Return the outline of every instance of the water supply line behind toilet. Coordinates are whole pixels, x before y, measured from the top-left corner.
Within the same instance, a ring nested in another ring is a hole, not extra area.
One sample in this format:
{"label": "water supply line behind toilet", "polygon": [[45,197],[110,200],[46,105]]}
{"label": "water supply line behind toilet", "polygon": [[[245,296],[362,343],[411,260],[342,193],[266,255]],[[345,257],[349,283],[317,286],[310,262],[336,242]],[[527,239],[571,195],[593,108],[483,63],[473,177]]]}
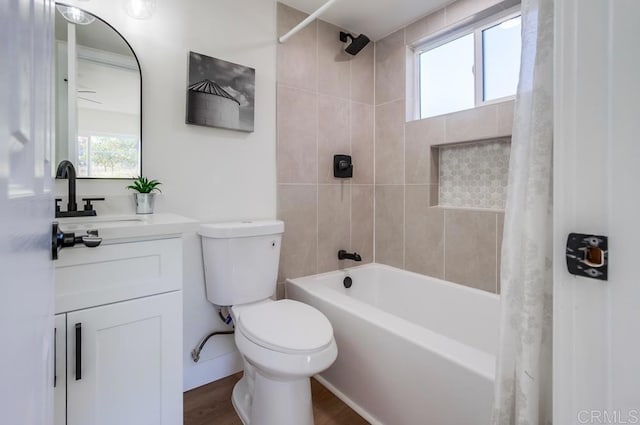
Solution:
{"label": "water supply line behind toilet", "polygon": [[[203,338],[199,344],[191,352],[192,360],[196,363],[199,361],[201,352],[203,348],[211,337],[218,335],[230,335],[235,333],[234,329],[229,331],[216,331],[212,332]],[[232,324],[232,318],[228,308],[222,306],[218,311],[218,315],[223,322],[228,325]],[[223,308],[226,309],[226,316],[222,311]]]}

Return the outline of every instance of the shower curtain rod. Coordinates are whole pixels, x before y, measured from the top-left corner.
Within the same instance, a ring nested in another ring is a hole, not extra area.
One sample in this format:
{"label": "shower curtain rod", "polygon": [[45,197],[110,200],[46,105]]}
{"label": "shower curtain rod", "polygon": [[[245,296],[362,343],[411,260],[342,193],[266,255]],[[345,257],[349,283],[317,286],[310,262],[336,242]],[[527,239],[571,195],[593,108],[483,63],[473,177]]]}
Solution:
{"label": "shower curtain rod", "polygon": [[286,34],[279,38],[279,43],[284,43],[292,36],[304,28],[315,19],[320,15],[334,3],[338,0],[329,0],[323,5],[293,28]]}

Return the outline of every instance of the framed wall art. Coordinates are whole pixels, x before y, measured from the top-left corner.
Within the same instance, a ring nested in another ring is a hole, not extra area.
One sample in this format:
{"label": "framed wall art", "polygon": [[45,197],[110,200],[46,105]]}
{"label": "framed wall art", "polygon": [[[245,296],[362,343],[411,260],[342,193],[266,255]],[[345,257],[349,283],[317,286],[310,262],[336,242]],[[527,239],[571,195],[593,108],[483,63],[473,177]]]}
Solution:
{"label": "framed wall art", "polygon": [[187,102],[186,123],[248,132],[254,132],[255,84],[255,69],[190,51],[189,58],[189,78],[187,90]]}

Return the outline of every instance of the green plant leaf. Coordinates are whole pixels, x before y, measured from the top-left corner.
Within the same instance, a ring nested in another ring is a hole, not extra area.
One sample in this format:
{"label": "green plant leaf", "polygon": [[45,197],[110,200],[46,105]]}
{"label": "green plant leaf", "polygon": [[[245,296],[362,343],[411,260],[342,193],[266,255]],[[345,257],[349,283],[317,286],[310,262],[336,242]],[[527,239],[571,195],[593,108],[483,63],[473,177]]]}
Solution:
{"label": "green plant leaf", "polygon": [[155,190],[162,192],[157,186],[163,184],[157,180],[149,180],[147,177],[139,176],[132,182],[134,183],[130,185],[126,188],[136,191],[140,193],[149,193]]}

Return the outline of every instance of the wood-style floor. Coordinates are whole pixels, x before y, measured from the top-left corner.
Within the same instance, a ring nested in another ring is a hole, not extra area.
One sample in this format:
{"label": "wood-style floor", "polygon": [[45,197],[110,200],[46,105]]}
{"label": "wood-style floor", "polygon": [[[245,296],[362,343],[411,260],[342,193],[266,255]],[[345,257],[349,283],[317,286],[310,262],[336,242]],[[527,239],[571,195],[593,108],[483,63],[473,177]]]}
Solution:
{"label": "wood-style floor", "polygon": [[[241,421],[236,414],[231,401],[232,388],[242,376],[242,372],[184,393],[184,425],[242,425]],[[368,423],[314,379],[311,379],[312,385],[313,410],[315,425],[368,425]]]}

